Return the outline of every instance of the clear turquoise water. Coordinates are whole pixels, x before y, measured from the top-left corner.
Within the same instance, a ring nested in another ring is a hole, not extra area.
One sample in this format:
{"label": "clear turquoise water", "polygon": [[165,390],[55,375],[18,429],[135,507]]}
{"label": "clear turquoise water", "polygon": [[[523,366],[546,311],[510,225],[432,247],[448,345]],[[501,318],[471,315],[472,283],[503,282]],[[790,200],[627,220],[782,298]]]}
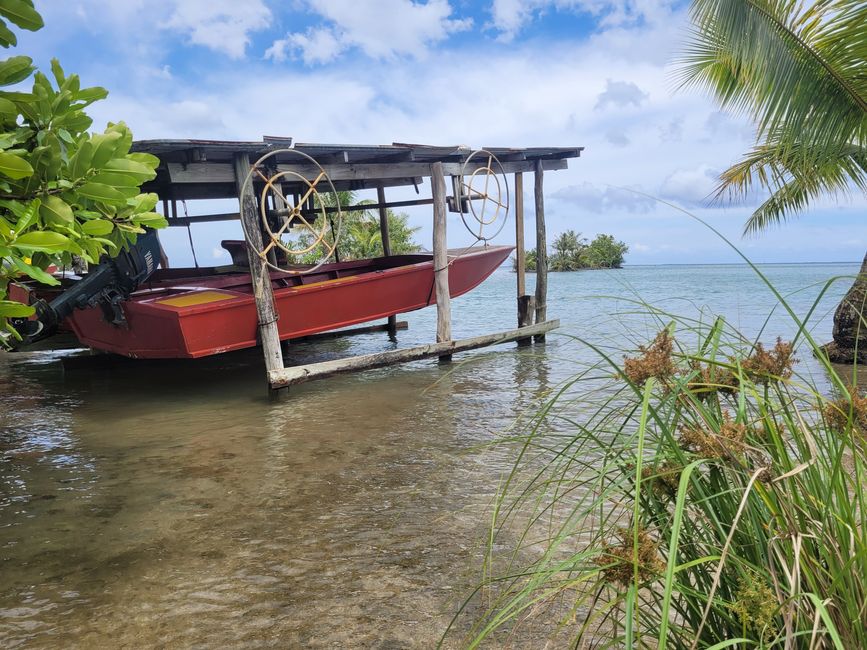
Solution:
{"label": "clear turquoise water", "polygon": [[[189,647],[431,647],[479,577],[490,503],[514,456],[508,447],[482,448],[544,394],[594,358],[595,353],[575,336],[615,351],[651,337],[659,325],[635,313],[635,298],[684,315],[721,314],[748,336],[790,337],[797,328],[747,266],[664,266],[550,275],[549,317],[560,318],[563,326],[544,346],[518,349],[511,345],[456,357],[450,368],[426,361],[298,386],[286,402],[265,401],[257,354],[239,354],[201,362],[138,365],[64,372],[54,352],[0,356],[0,647]],[[474,292],[453,302],[454,336],[459,337],[511,328],[515,321],[515,275],[502,269]],[[433,309],[407,315],[410,326],[393,344],[382,333],[294,347],[286,362],[296,363],[430,342],[436,326]],[[829,265],[772,265],[761,267],[800,315],[806,313],[829,278],[856,274],[857,264]],[[830,315],[850,280],[833,284],[808,325],[818,341],[830,339]],[[822,373],[809,355],[802,355],[800,369],[822,385]]]}

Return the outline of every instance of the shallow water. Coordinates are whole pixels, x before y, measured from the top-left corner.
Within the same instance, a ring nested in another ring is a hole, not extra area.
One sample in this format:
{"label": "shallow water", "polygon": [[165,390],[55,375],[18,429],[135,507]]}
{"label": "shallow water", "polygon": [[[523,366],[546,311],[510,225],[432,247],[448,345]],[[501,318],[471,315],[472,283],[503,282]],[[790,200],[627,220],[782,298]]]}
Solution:
{"label": "shallow water", "polygon": [[[653,336],[654,323],[637,323],[627,298],[635,296],[682,314],[706,305],[752,337],[760,331],[776,300],[746,266],[673,266],[550,275],[549,316],[562,319],[562,334],[550,335],[546,346],[517,349],[512,345],[457,357],[449,368],[426,361],[298,386],[287,401],[271,404],[264,398],[258,354],[242,353],[191,363],[122,364],[119,368],[63,370],[56,352],[0,355],[0,644],[4,647],[215,647],[432,647],[479,578],[491,499],[514,458],[509,447],[483,448],[518,416],[595,355],[575,335],[601,345],[627,346],[623,323],[638,331],[637,340]],[[502,269],[475,291],[453,303],[456,338],[514,326],[514,275]],[[857,264],[762,266],[799,315],[805,313],[829,277],[857,273]],[[384,350],[396,345],[382,333],[291,347],[290,363]],[[411,329],[398,333],[398,346],[431,341],[436,317],[433,309],[406,315]],[[834,284],[816,312],[814,334],[820,342],[830,339],[830,314],[850,280]],[[797,328],[779,308],[765,327],[763,338],[790,336]],[[827,385],[813,358],[803,354],[800,369]]]}

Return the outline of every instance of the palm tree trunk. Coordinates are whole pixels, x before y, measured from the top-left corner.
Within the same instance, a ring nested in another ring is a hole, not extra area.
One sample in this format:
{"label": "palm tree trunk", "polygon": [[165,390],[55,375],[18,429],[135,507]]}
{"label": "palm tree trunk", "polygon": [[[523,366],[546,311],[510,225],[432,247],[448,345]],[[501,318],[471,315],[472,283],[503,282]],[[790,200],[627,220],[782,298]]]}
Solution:
{"label": "palm tree trunk", "polygon": [[825,346],[825,350],[833,363],[851,363],[855,361],[862,363],[867,362],[867,303],[867,255],[866,253],[858,276],[834,313],[833,341]]}

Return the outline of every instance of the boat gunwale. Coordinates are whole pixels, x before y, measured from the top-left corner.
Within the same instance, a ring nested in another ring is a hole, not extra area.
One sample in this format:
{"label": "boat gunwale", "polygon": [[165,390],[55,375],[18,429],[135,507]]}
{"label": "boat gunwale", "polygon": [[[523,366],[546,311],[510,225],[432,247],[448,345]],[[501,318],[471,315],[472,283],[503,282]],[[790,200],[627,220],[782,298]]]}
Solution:
{"label": "boat gunwale", "polygon": [[[256,301],[252,293],[239,292],[223,288],[216,289],[211,287],[191,287],[189,292],[176,293],[171,295],[182,295],[202,290],[217,290],[239,294],[226,299],[202,304],[180,307],[158,304],[159,297],[150,298],[132,299],[123,303],[125,309],[133,305],[140,306],[143,311],[152,314],[174,313],[180,318],[224,309],[230,306],[239,307]],[[343,278],[335,278],[307,285],[273,288],[275,302],[300,293],[312,293],[350,284],[359,284],[380,280],[384,276],[397,276],[417,272],[424,266],[433,266],[433,259],[412,264],[372,270]],[[513,246],[499,245],[487,247],[461,255],[454,255],[450,265],[462,259],[514,248]],[[431,305],[430,297],[426,303],[416,309]],[[165,287],[166,292],[176,287]],[[130,308],[134,312],[140,310],[136,308]]]}

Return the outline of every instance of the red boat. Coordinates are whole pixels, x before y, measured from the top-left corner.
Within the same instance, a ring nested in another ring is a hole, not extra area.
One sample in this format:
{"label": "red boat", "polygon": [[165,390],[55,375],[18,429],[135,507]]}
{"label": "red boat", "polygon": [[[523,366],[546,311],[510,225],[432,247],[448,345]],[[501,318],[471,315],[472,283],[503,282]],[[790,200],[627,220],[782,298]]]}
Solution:
{"label": "red boat", "polygon": [[[215,273],[213,269],[169,269],[157,271],[121,305],[125,323],[112,325],[98,306],[76,311],[67,319],[79,340],[86,346],[135,358],[196,358],[251,347],[257,345],[257,316],[249,274],[241,272]],[[410,254],[323,265],[311,273],[302,275],[272,272],[271,279],[281,340],[291,339],[416,310],[436,303],[432,254]],[[475,288],[507,259],[513,248],[506,245],[450,251],[449,283],[450,295],[455,298]]]}

